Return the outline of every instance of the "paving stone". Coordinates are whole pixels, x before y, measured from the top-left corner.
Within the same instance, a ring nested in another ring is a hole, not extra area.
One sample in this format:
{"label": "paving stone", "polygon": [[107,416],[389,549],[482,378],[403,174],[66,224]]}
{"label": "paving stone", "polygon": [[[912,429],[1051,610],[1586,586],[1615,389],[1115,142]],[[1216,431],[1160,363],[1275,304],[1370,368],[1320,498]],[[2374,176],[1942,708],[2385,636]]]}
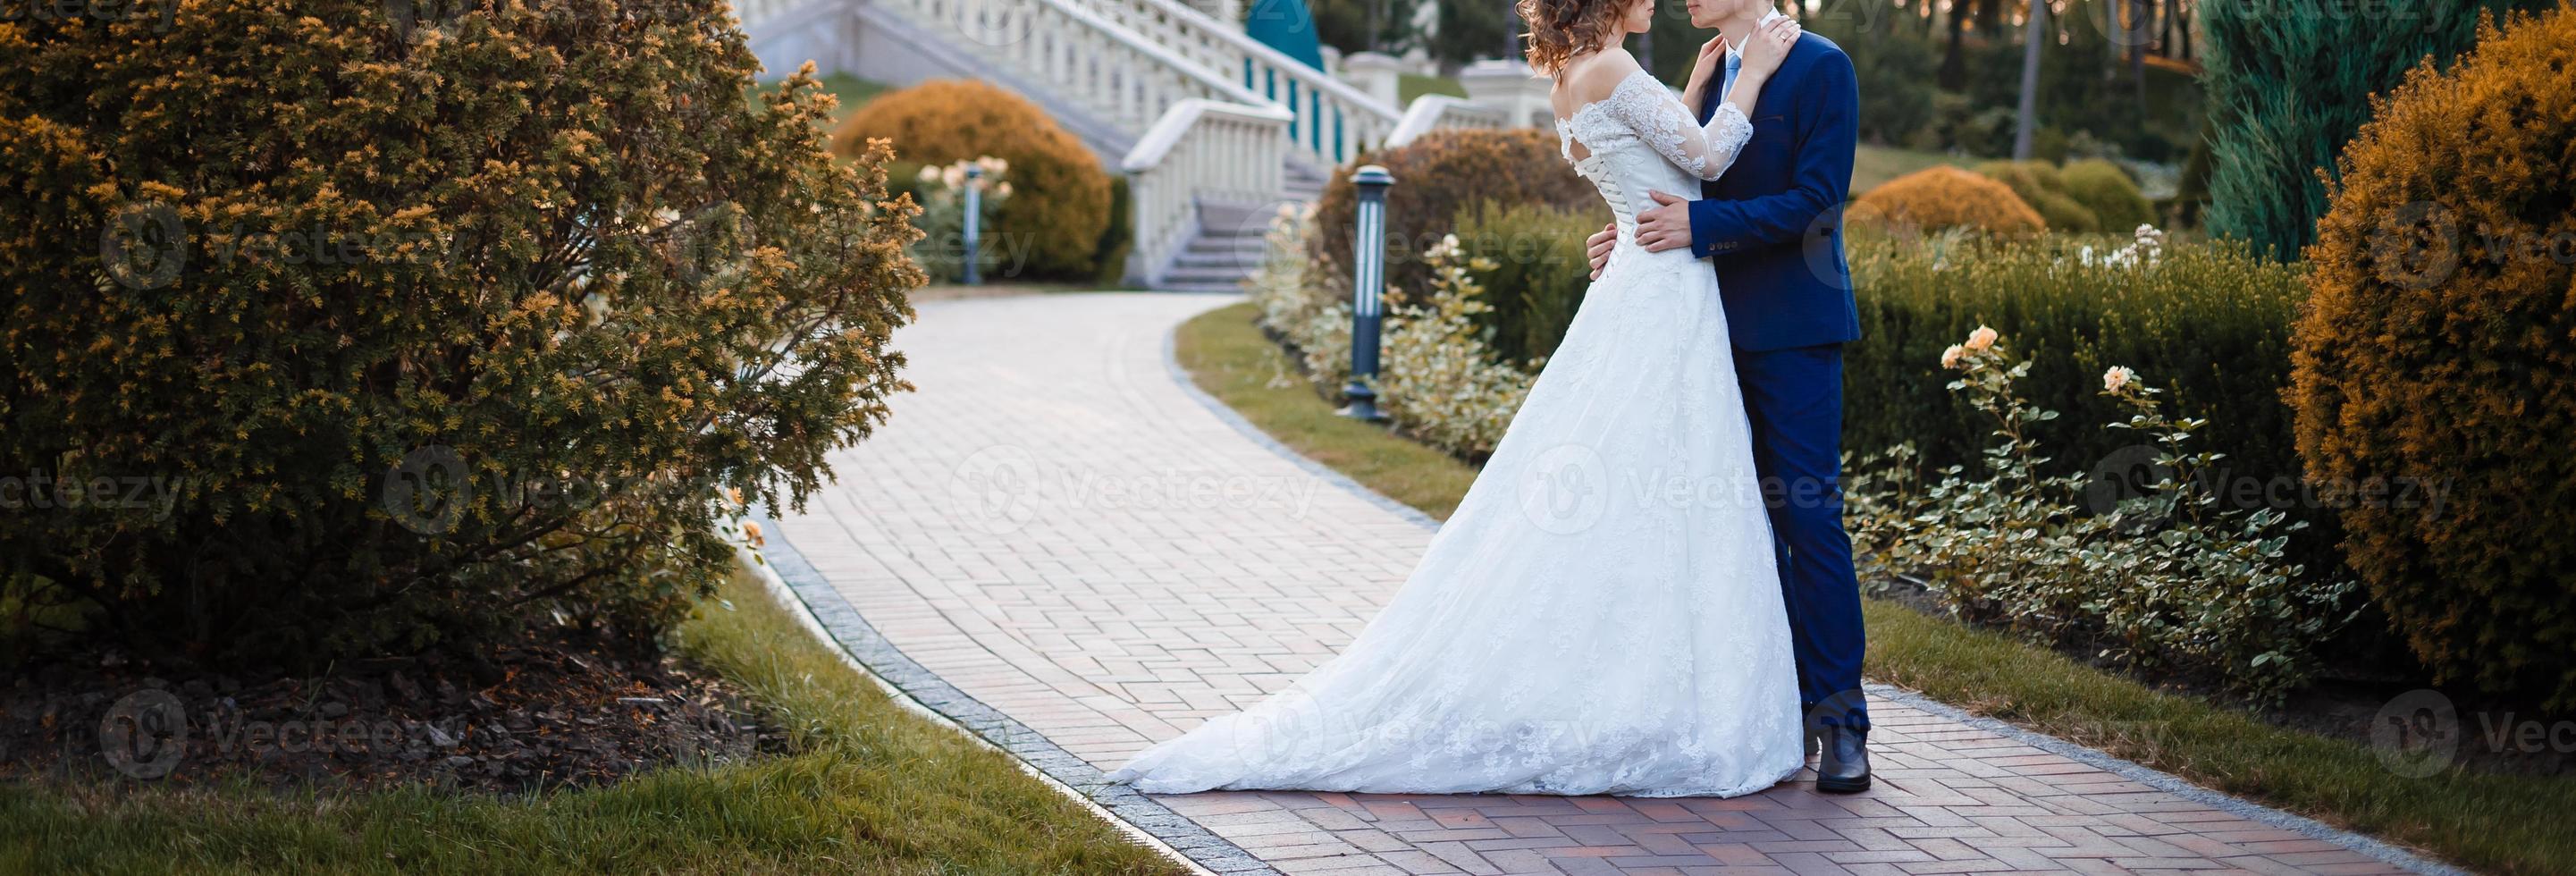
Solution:
{"label": "paving stone", "polygon": [[[1423,519],[1288,456],[1210,407],[1166,367],[1166,340],[1177,323],[1231,298],[1101,293],[926,302],[894,341],[918,390],[892,400],[893,417],[864,443],[830,457],[837,477],[774,533],[818,573],[825,593],[806,598],[837,639],[916,698],[1009,748],[1066,784],[1087,788],[1142,748],[1280,689],[1342,648],[1393,593],[1432,534]],[[2101,872],[2405,872],[2346,846],[2169,793],[2075,755],[1902,702],[1872,702],[1880,783],[1859,796],[1819,796],[1810,778],[1730,801],[1232,792],[1145,798],[1119,786],[1094,792],[1124,816],[1221,873],[1364,874],[1565,874]]]}

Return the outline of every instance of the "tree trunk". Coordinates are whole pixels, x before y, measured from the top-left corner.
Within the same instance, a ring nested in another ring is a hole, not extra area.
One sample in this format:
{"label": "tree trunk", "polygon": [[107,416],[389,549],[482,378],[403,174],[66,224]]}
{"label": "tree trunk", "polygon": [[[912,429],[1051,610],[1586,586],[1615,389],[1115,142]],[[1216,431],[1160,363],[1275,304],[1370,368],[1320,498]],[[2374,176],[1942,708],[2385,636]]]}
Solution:
{"label": "tree trunk", "polygon": [[2175,28],[2177,13],[2181,0],[2166,0],[2161,9],[2158,51],[2163,57],[2172,58],[2175,54]]}
{"label": "tree trunk", "polygon": [[2021,81],[2013,158],[2026,161],[2032,157],[2036,121],[2037,101],[2042,47],[2053,32],[2047,28],[2048,4],[2043,0],[2034,0],[2029,5],[2027,34],[2025,40],[2025,54]]}
{"label": "tree trunk", "polygon": [[2182,17],[2179,29],[2181,59],[2185,61],[2194,60],[2194,42],[2193,38],[2196,21],[2197,5],[2195,0],[2188,9],[2176,9]]}
{"label": "tree trunk", "polygon": [[2148,45],[2154,32],[2152,27],[2156,8],[2155,0],[2128,0],[2130,16],[2127,29],[2131,42],[2129,59],[2136,100],[2142,111],[2147,99],[2146,64]]}
{"label": "tree trunk", "polygon": [[1954,0],[1948,13],[1946,50],[1939,73],[1939,86],[1952,91],[1964,90],[1965,68],[1963,33],[1968,11],[1965,7],[1966,0]]}

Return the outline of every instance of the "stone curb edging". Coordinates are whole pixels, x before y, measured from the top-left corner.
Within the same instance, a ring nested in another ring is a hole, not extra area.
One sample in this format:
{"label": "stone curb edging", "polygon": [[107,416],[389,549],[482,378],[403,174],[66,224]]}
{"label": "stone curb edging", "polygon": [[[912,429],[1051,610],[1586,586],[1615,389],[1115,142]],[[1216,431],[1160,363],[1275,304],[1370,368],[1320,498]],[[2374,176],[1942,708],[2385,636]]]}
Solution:
{"label": "stone curb edging", "polygon": [[[2432,876],[2466,876],[2466,871],[2436,862],[2382,840],[2333,827],[2312,819],[2197,786],[2181,778],[2071,742],[2031,731],[2000,720],[1974,715],[1911,690],[1870,682],[1864,689],[1871,696],[1895,702],[1968,725],[2240,817],[2336,844],[2393,866]],[[1325,481],[1427,529],[1437,530],[1439,522],[1299,453],[1264,432],[1219,399],[1201,389],[1177,360],[1175,340],[1167,336],[1164,346],[1165,368],[1185,393],[1248,438]]]}
{"label": "stone curb edging", "polygon": [[1127,785],[1108,783],[1103,772],[1025,725],[960,690],[903,653],[870,624],[785,538],[784,527],[765,513],[750,516],[768,535],[760,553],[816,622],[847,655],[918,703],[1078,794],[1116,818],[1159,841],[1197,866],[1222,875],[1279,876],[1279,871],[1239,847]]}

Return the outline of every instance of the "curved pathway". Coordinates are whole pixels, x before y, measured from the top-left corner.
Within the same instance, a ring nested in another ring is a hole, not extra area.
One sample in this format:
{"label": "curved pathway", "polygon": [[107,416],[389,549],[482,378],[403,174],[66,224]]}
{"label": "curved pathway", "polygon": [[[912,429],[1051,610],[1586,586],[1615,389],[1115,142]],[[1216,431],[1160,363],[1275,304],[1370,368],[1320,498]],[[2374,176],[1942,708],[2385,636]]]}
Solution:
{"label": "curved pathway", "polygon": [[897,340],[918,391],[895,399],[893,419],[873,438],[831,459],[839,478],[805,509],[773,523],[772,555],[785,578],[845,648],[900,688],[1214,871],[1337,874],[2165,872],[2359,873],[2438,872],[2439,868],[2368,840],[2190,787],[2169,777],[1884,688],[1872,688],[1877,787],[1861,795],[1821,796],[1804,780],[1735,800],[1237,793],[1145,797],[1098,780],[1144,746],[1280,688],[1346,644],[1400,583],[1431,534],[1429,521],[1279,448],[1190,386],[1169,364],[1168,337],[1178,322],[1233,298],[1103,293],[926,302]]}

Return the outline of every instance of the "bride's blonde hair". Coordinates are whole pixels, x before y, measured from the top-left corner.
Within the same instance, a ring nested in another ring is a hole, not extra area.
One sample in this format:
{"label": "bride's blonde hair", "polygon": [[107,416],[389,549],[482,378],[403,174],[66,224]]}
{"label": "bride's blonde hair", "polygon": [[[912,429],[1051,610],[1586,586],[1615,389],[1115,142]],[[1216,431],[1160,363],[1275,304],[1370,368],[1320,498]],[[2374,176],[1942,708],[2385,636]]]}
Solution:
{"label": "bride's blonde hair", "polygon": [[1522,22],[1528,28],[1526,58],[1535,73],[1551,76],[1578,55],[1599,48],[1615,35],[1618,23],[1629,5],[1655,0],[1518,0],[1516,8]]}

